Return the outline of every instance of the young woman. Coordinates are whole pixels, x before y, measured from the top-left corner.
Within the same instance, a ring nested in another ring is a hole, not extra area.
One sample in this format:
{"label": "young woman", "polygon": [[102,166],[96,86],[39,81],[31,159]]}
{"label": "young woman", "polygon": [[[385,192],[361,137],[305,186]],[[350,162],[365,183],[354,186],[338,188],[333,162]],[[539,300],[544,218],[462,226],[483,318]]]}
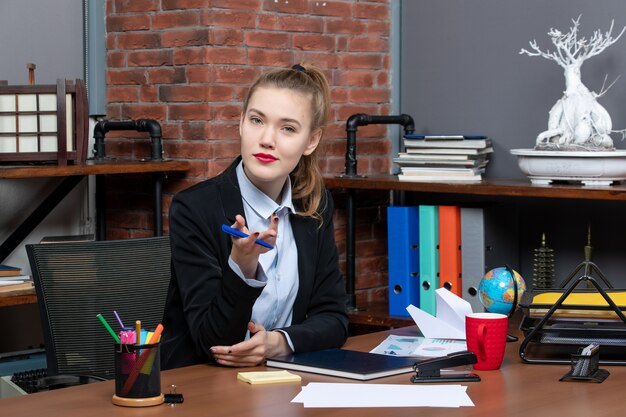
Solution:
{"label": "young woman", "polygon": [[[341,346],[347,337],[344,282],[339,270],[332,219],[333,205],[330,194],[324,187],[317,160],[318,147],[326,125],[329,108],[329,88],[323,73],[313,66],[295,66],[263,73],[252,85],[245,100],[240,122],[241,154],[224,173],[177,194],[172,202],[169,221],[172,250],[172,275],[163,322],[165,328],[161,349],[162,365],[165,369],[212,361],[228,366],[252,366],[260,364],[268,357]],[[223,223],[249,235],[246,239],[233,237],[221,231]],[[254,243],[258,239],[268,243],[272,249]]]}

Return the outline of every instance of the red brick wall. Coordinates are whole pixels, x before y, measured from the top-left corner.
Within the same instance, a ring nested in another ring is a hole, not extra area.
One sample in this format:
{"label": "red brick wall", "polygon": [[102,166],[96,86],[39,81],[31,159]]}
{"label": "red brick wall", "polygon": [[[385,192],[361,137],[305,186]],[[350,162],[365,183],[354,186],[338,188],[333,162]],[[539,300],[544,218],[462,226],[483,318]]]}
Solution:
{"label": "red brick wall", "polygon": [[[332,86],[332,113],[324,143],[323,172],[333,174],[343,171],[346,145],[345,122],[353,113],[390,114],[390,1],[224,0],[106,0],[107,88],[107,118],[113,120],[152,118],[160,121],[164,134],[164,149],[167,158],[190,161],[191,169],[186,175],[170,175],[165,183],[165,213],[174,193],[222,171],[239,153],[238,124],[242,99],[250,82],[262,71],[274,66],[284,67],[303,61],[314,62],[324,70]],[[380,195],[369,197],[360,198],[357,250],[358,302],[384,295],[386,284],[386,231],[379,205]],[[107,218],[110,239],[151,235],[152,220],[149,179],[141,176],[108,178],[107,191],[109,202]],[[388,173],[390,145],[386,126],[369,126],[358,129],[358,173]],[[143,134],[108,134],[106,149],[108,155],[133,158],[146,157],[149,153]],[[345,213],[342,209],[342,194],[337,194],[337,243],[343,254],[345,234]],[[167,232],[167,217],[163,223]]]}

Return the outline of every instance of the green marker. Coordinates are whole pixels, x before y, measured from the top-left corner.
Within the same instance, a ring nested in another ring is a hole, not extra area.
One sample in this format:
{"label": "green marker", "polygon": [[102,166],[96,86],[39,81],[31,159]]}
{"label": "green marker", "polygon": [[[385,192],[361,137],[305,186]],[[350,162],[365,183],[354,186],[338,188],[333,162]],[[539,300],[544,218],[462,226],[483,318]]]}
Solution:
{"label": "green marker", "polygon": [[102,315],[103,314],[99,314],[95,317],[97,317],[116,342],[116,343],[120,343],[120,339],[119,338],[112,329],[108,323]]}

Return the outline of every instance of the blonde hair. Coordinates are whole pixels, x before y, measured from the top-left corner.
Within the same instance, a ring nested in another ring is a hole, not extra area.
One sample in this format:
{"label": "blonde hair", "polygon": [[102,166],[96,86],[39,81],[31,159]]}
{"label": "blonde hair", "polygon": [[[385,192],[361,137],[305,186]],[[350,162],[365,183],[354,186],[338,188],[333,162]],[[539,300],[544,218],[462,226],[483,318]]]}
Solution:
{"label": "blonde hair", "polygon": [[[312,133],[319,129],[322,137],[326,127],[330,106],[330,91],[328,81],[320,69],[311,64],[297,64],[290,68],[274,69],[260,75],[250,88],[243,103],[243,114],[247,111],[250,98],[259,87],[272,87],[297,91],[311,97],[312,120],[310,128]],[[290,175],[292,183],[292,191],[293,199],[300,202],[302,211],[299,215],[317,218],[321,221],[320,213],[323,209],[323,203],[324,184],[318,162],[319,145],[311,154],[302,156],[299,162]]]}

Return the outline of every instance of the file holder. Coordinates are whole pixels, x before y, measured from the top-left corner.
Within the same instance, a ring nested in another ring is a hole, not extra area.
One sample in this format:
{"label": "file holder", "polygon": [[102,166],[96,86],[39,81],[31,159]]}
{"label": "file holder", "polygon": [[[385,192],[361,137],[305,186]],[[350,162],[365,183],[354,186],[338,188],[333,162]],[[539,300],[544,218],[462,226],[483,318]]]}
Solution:
{"label": "file holder", "polygon": [[561,376],[560,381],[591,381],[599,383],[603,382],[610,374],[607,370],[598,368],[599,358],[599,348],[595,352],[590,355],[574,354],[571,355],[571,370],[562,377]]}
{"label": "file holder", "polygon": [[468,351],[460,352],[452,353],[444,357],[430,359],[415,363],[414,368],[416,374],[410,378],[411,382],[416,383],[426,383],[431,382],[435,383],[448,382],[478,382],[482,379],[477,374],[471,373],[452,373],[441,375],[441,369],[450,368],[477,363],[476,355],[472,352]]}

